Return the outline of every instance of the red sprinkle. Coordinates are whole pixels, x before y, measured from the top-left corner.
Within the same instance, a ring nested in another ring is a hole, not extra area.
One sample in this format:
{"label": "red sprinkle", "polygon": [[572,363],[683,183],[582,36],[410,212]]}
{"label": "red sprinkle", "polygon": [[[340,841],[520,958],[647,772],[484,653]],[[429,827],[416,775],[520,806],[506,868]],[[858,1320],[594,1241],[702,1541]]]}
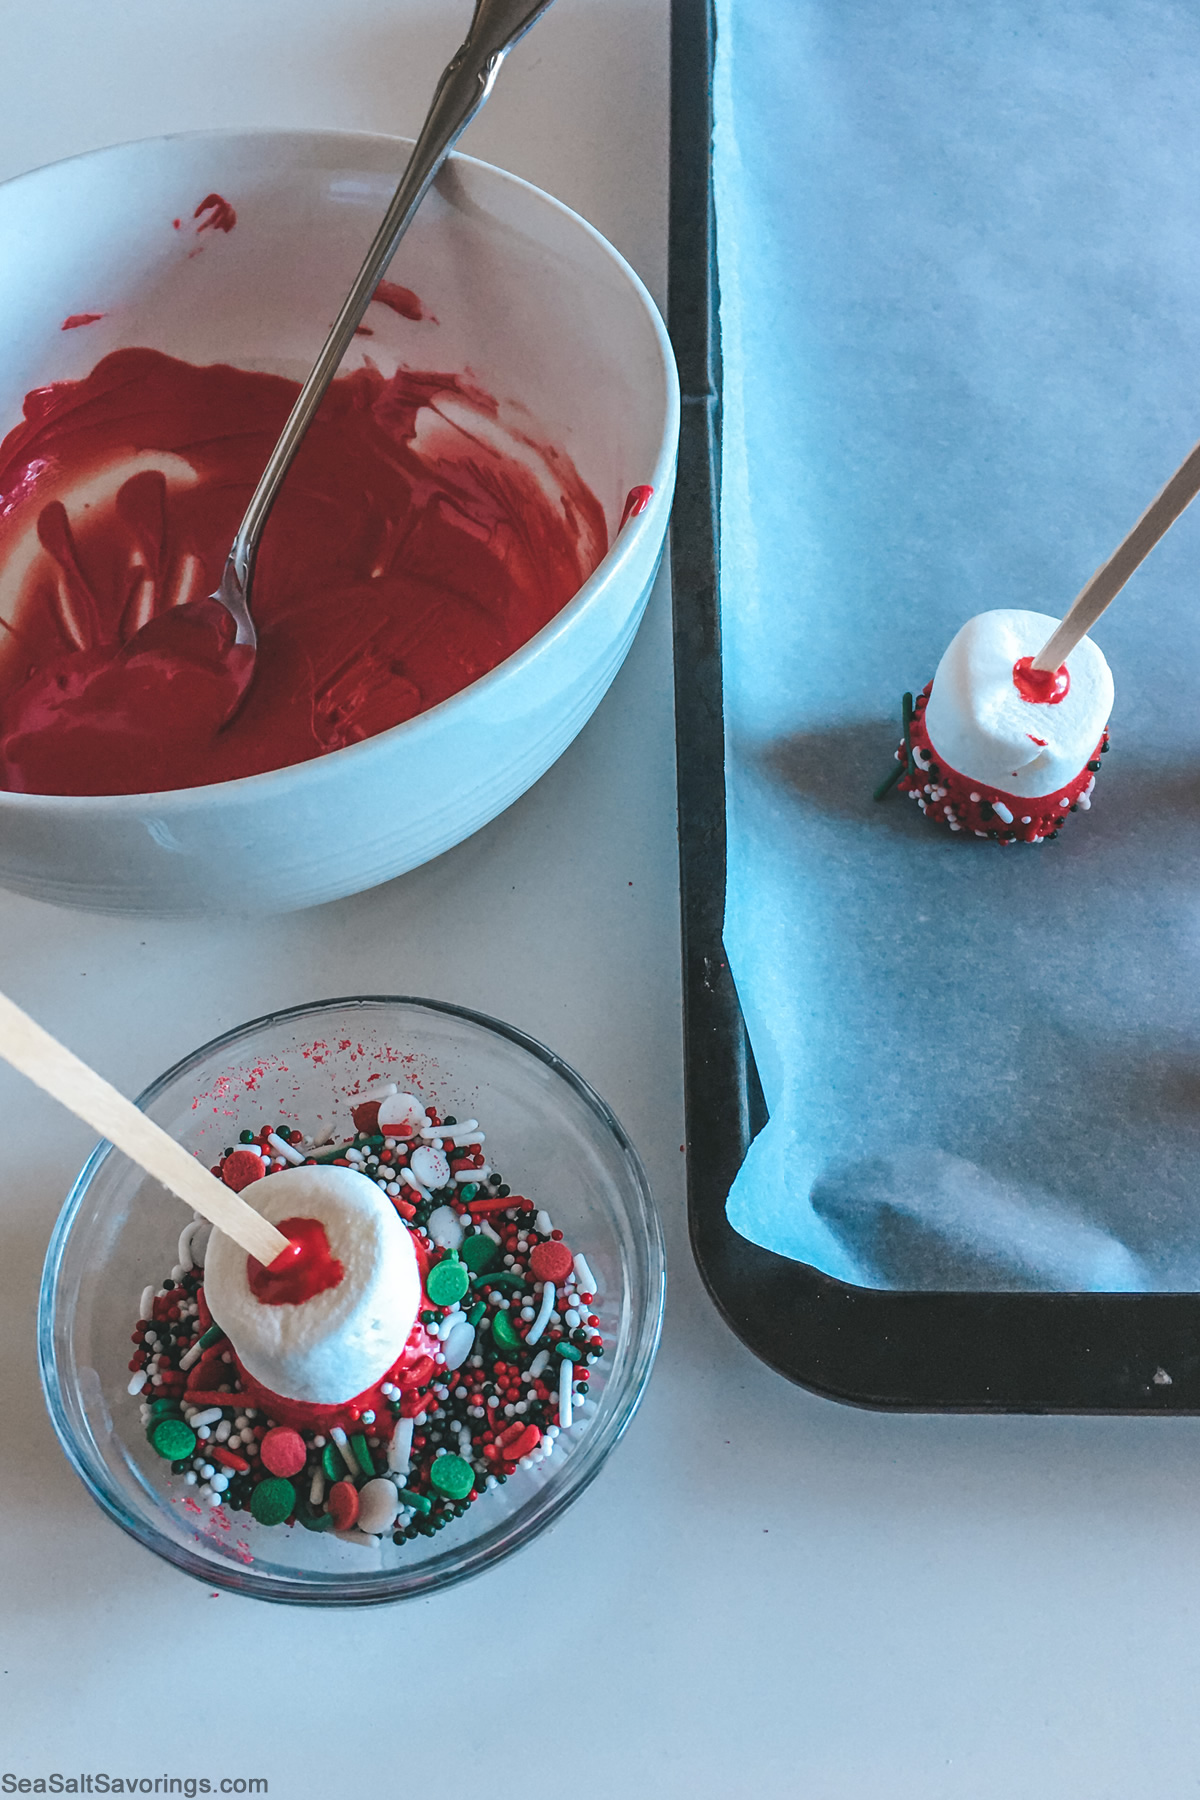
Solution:
{"label": "red sprinkle", "polygon": [[261,1157],[254,1151],[244,1148],[234,1151],[221,1162],[219,1170],[220,1176],[224,1183],[238,1193],[265,1174],[265,1166]]}
{"label": "red sprinkle", "polygon": [[529,1256],[529,1269],[537,1281],[559,1284],[567,1279],[573,1268],[573,1256],[567,1245],[554,1238],[536,1245]]}
{"label": "red sprinkle", "polygon": [[307,1455],[305,1443],[299,1432],[289,1427],[278,1426],[268,1430],[261,1441],[261,1457],[264,1465],[272,1474],[285,1478],[297,1473],[304,1467]]}
{"label": "red sprinkle", "polygon": [[335,1527],[340,1530],[347,1530],[356,1523],[359,1511],[359,1497],[356,1489],[347,1479],[336,1483],[330,1490],[328,1497],[328,1510],[334,1521]]}
{"label": "red sprinkle", "polygon": [[204,1447],[204,1455],[211,1460],[222,1464],[242,1473],[249,1473],[250,1465],[246,1459],[222,1445],[207,1443]]}

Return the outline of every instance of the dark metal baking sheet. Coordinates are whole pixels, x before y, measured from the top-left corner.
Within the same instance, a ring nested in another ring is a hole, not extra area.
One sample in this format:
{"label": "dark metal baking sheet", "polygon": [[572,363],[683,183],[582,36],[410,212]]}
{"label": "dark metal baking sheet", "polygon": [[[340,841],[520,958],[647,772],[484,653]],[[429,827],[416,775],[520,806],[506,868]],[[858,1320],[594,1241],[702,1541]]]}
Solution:
{"label": "dark metal baking sheet", "polygon": [[866,1406],[916,1410],[1154,1413],[1200,1411],[1200,1296],[1192,1294],[919,1293],[854,1287],[757,1246],[733,1231],[726,1214],[727,1193],[766,1113],[722,940],[725,876],[724,730],[718,599],[718,503],[720,476],[720,366],[710,158],[714,25],[708,0],[673,0],[669,316],[684,391],[679,477],[671,537],[673,578],[690,1232],[699,1270],[724,1318],[752,1351],[782,1374],[831,1397]]}

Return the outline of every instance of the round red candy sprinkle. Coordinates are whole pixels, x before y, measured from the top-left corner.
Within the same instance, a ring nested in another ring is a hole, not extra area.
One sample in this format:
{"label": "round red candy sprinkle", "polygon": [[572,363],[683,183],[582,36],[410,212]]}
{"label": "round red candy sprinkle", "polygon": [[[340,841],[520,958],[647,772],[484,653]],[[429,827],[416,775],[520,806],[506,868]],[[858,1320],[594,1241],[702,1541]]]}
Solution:
{"label": "round red candy sprinkle", "polygon": [[359,1498],[356,1488],[347,1480],[342,1480],[333,1485],[328,1495],[328,1509],[337,1530],[348,1530],[356,1523],[359,1511]]}
{"label": "round red candy sprinkle", "polygon": [[225,1158],[220,1166],[220,1175],[225,1184],[238,1193],[251,1183],[263,1176],[265,1172],[263,1159],[254,1151],[247,1149],[237,1149]]}
{"label": "round red candy sprinkle", "polygon": [[267,1430],[261,1441],[261,1456],[263,1464],[274,1475],[287,1478],[297,1473],[305,1466],[307,1453],[304,1441],[299,1432],[289,1427],[278,1426]]}
{"label": "round red candy sprinkle", "polygon": [[529,1269],[537,1281],[559,1284],[565,1280],[573,1270],[573,1255],[565,1243],[552,1239],[538,1244],[533,1250],[529,1259]]}

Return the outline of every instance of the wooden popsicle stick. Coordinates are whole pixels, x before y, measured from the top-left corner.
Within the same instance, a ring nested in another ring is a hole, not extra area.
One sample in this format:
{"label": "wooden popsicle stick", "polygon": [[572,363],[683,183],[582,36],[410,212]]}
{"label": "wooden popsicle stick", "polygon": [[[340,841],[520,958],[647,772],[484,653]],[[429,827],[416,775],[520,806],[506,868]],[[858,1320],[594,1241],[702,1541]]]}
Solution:
{"label": "wooden popsicle stick", "polygon": [[1034,670],[1055,672],[1115,597],[1147,555],[1200,491],[1200,444],[1196,445],[1104,565],[1088,580],[1063,619],[1031,663]]}
{"label": "wooden popsicle stick", "polygon": [[0,993],[0,1056],[129,1156],[131,1160],[239,1244],[250,1255],[267,1265],[289,1248],[289,1240],[130,1101],[35,1022],[7,997]]}

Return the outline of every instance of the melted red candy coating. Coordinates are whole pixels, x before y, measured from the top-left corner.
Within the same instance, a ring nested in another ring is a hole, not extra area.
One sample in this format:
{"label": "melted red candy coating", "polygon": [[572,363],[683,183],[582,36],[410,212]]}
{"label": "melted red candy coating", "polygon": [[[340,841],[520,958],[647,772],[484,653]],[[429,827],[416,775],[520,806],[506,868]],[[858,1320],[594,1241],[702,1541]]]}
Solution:
{"label": "melted red candy coating", "polygon": [[298,390],[293,381],[225,366],[195,367],[146,348],[106,356],[87,378],[33,391],[25,401],[25,418],[0,445],[0,788],[31,793],[114,794],[192,787],[299,763],[387,730],[458,692],[514,653],[562,609],[607,551],[603,510],[560,451],[498,433],[496,403],[453,376],[402,370],[389,380],[368,366],[333,382],[264,530],[252,601],[260,642],[256,659],[233,647],[229,617],[210,601],[242,512]]}
{"label": "melted red candy coating", "polygon": [[301,1304],[338,1285],[344,1276],[343,1266],[332,1254],[324,1227],[318,1219],[293,1218],[279,1222],[279,1230],[289,1238],[289,1247],[266,1266],[252,1256],[247,1257],[247,1275],[250,1288],[260,1302],[268,1305]]}
{"label": "melted red candy coating", "polygon": [[[1014,795],[956,771],[940,756],[926,729],[925,716],[932,681],[916,699],[908,733],[914,754],[913,773],[904,772],[897,784],[899,791],[910,794],[930,820],[952,829],[956,825],[960,835],[986,837],[1004,844],[1016,841],[1035,843],[1057,834],[1071,811],[1090,808],[1090,796],[1109,737],[1106,729],[1090,758],[1075,778],[1045,795],[1031,798]],[[904,744],[897,750],[897,761],[906,761]]]}
{"label": "melted red candy coating", "polygon": [[1034,670],[1032,655],[1019,658],[1013,669],[1013,682],[1022,698],[1028,702],[1038,704],[1057,704],[1064,700],[1070,688],[1070,674],[1065,664],[1054,671]]}

